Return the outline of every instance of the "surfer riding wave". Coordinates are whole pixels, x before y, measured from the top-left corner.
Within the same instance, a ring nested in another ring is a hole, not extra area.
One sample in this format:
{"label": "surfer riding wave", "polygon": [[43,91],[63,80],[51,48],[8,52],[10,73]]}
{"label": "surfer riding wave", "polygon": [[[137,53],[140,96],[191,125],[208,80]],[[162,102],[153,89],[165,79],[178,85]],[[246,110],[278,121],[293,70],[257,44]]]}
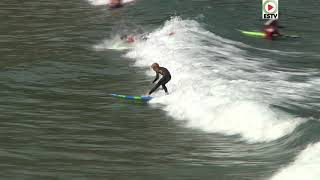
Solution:
{"label": "surfer riding wave", "polygon": [[164,67],[160,67],[158,63],[153,63],[151,66],[151,67],[156,73],[156,77],[153,82],[154,84],[159,78],[159,74],[163,75],[162,76],[162,77],[158,82],[150,91],[148,94],[149,95],[151,95],[154,91],[160,87],[160,85],[161,85],[167,95],[169,94],[166,86],[165,86],[171,79],[171,75],[169,71],[165,68]]}

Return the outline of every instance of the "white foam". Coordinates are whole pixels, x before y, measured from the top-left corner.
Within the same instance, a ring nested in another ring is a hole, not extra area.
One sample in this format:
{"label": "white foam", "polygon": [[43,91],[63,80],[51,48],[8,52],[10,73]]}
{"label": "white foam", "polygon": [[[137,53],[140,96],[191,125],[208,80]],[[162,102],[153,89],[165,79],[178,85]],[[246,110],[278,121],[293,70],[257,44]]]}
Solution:
{"label": "white foam", "polygon": [[102,41],[102,42],[98,44],[93,47],[95,50],[100,51],[108,49],[121,51],[122,50],[126,50],[132,48],[133,48],[134,44],[130,44],[121,40],[119,35],[115,35],[114,37],[110,39],[106,39]]}
{"label": "white foam", "polygon": [[320,178],[320,142],[317,143],[312,145],[310,145],[304,150],[303,150],[293,163],[287,167],[283,169],[272,177],[271,180],[319,180]]}
{"label": "white foam", "polygon": [[[210,132],[216,132],[230,135],[239,134],[246,140],[250,142],[265,141],[273,140],[281,137],[293,131],[297,125],[304,121],[283,112],[278,111],[271,107],[275,100],[283,98],[287,100],[285,96],[277,95],[276,97],[271,95],[276,93],[277,89],[284,90],[288,87],[294,95],[295,90],[292,86],[284,86],[283,82],[288,83],[286,74],[278,72],[270,72],[263,68],[264,60],[247,57],[246,52],[239,48],[243,44],[222,38],[202,28],[200,24],[192,20],[182,20],[176,17],[166,22],[164,26],[149,34],[149,40],[137,43],[134,48],[126,55],[135,60],[135,65],[148,68],[147,74],[154,76],[154,72],[148,69],[153,62],[157,62],[170,70],[173,79],[168,83],[168,88],[171,93],[169,96],[164,96],[164,91],[159,91],[154,95],[160,98],[155,98],[150,103],[161,103],[168,114],[179,120],[184,120],[189,127],[196,128]],[[171,36],[168,35],[172,32],[176,33]],[[277,81],[273,81],[276,76]]]}
{"label": "white foam", "polygon": [[[92,5],[96,5],[97,6],[101,5],[105,5],[109,4],[111,0],[88,0]],[[134,1],[136,0],[124,0],[121,2],[125,3],[129,3]]]}

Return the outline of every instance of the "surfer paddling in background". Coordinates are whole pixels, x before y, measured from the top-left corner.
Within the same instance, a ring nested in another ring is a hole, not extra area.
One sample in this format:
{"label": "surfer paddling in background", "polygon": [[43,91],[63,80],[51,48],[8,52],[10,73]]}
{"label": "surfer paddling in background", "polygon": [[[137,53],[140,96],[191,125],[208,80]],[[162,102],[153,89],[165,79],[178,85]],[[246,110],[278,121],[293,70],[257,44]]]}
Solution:
{"label": "surfer paddling in background", "polygon": [[[129,35],[125,34],[121,36],[120,39],[125,42],[130,44],[136,42],[138,40],[144,40],[144,41],[148,40],[148,34],[136,35]],[[167,35],[170,36],[176,35],[175,34],[175,32],[171,32]]]}
{"label": "surfer paddling in background", "polygon": [[124,7],[123,6],[122,0],[110,0],[109,4],[108,2],[108,7],[112,9]]}
{"label": "surfer paddling in background", "polygon": [[120,39],[128,43],[134,43],[135,41],[135,37],[132,35],[127,36],[129,35],[124,35],[120,37]]}
{"label": "surfer paddling in background", "polygon": [[167,83],[171,80],[171,75],[169,71],[165,68],[164,67],[160,67],[158,63],[153,63],[151,66],[151,67],[156,73],[156,77],[152,83],[155,83],[159,78],[159,74],[163,75],[162,76],[162,77],[158,82],[150,91],[148,94],[149,95],[150,95],[161,85],[167,95],[169,94],[166,86],[164,85]]}
{"label": "surfer paddling in background", "polygon": [[278,21],[276,20],[271,20],[267,21],[264,25],[264,32],[266,35],[266,39],[272,40],[277,37],[281,36],[280,32],[279,34],[279,30]]}

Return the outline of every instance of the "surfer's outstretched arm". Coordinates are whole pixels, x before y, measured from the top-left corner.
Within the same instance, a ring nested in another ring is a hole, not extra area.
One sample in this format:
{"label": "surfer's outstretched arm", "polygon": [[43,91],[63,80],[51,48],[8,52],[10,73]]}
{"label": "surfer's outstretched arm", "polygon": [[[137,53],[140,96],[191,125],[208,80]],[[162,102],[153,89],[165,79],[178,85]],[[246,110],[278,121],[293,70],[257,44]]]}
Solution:
{"label": "surfer's outstretched arm", "polygon": [[162,86],[166,94],[168,94],[168,91],[166,86],[164,85],[167,83],[171,80],[171,76],[169,75],[165,76],[163,76],[155,86],[150,90],[149,95],[151,95],[154,91],[158,89],[160,85]]}
{"label": "surfer's outstretched arm", "polygon": [[161,84],[161,83],[158,82],[150,91],[148,94],[149,95],[150,95],[157,89],[158,89]]}
{"label": "surfer's outstretched arm", "polygon": [[156,76],[156,78],[154,79],[152,83],[155,83],[159,78],[159,73],[157,71]]}

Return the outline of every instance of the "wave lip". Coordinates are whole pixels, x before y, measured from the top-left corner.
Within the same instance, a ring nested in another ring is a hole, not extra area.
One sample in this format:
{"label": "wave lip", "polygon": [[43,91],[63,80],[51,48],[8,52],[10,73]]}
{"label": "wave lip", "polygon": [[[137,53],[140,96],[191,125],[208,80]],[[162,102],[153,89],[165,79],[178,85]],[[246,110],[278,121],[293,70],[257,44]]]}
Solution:
{"label": "wave lip", "polygon": [[[265,75],[264,63],[257,58],[248,58],[245,51],[240,48],[243,44],[226,39],[206,30],[197,22],[193,20],[183,20],[177,17],[175,17],[165,23],[164,26],[156,30],[148,35],[148,40],[144,42],[138,42],[131,51],[128,52],[126,56],[135,60],[135,65],[148,68],[153,62],[157,62],[170,70],[172,75],[172,79],[168,84],[170,95],[165,97],[161,90],[155,93],[156,98],[150,102],[164,105],[163,108],[170,115],[178,120],[184,120],[187,126],[210,132],[216,132],[228,135],[239,135],[245,140],[249,142],[258,142],[271,141],[284,136],[292,132],[303,120],[295,117],[285,112],[272,108],[272,102],[270,94],[276,94],[277,87],[282,86],[283,81],[273,81],[274,77]],[[282,74],[276,73],[272,75],[283,79]],[[146,75],[154,76],[153,72],[149,70]],[[176,32],[171,36],[171,32]]]}

